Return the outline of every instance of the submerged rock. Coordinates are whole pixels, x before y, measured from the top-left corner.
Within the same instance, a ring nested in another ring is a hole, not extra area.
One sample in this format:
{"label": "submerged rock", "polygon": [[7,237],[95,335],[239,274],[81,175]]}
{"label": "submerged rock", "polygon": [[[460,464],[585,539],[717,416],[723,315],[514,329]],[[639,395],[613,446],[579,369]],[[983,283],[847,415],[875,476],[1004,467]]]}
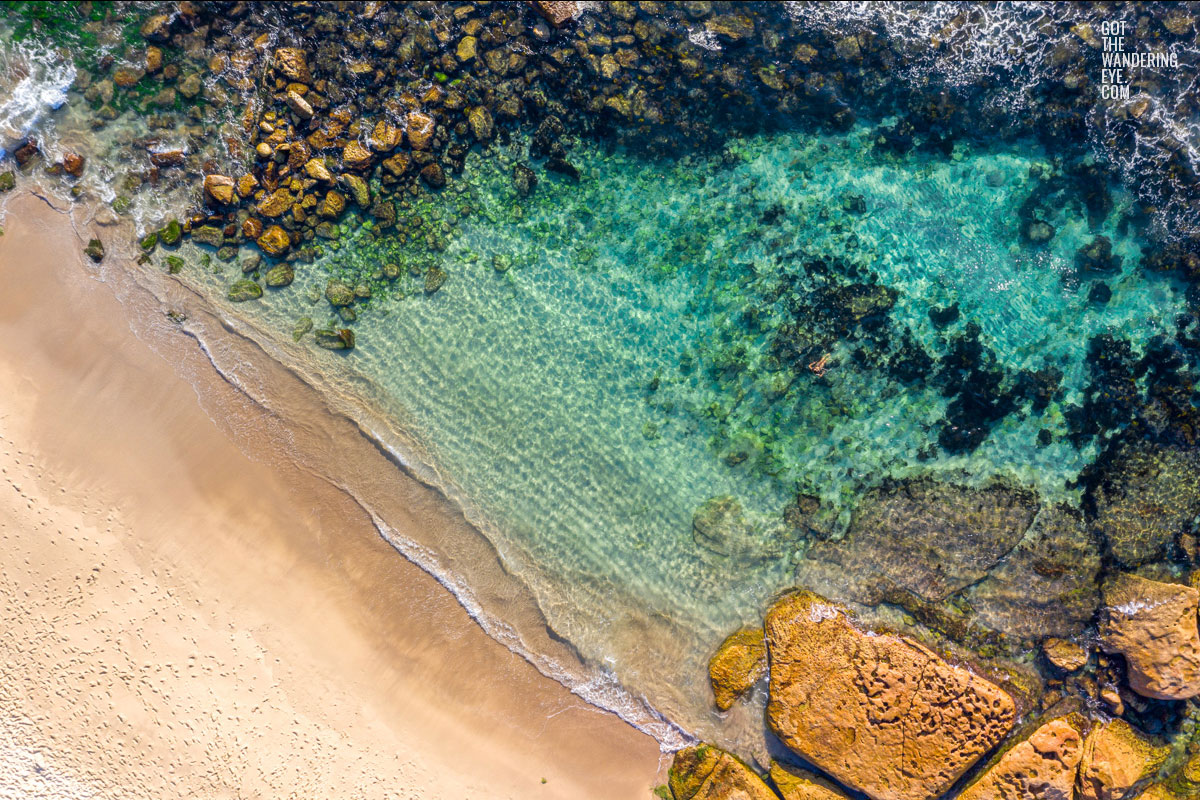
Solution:
{"label": "submerged rock", "polygon": [[734,756],[710,745],[701,744],[678,751],[675,755],[669,771],[669,786],[674,800],[779,800],[756,773]]}
{"label": "submerged rock", "polygon": [[240,279],[230,286],[227,296],[230,301],[235,302],[244,302],[262,297],[263,292],[262,287],[252,280],[246,279]]}
{"label": "submerged rock", "polygon": [[89,240],[84,252],[92,261],[97,263],[101,262],[105,254],[105,251],[102,243],[97,237]]}
{"label": "submerged rock", "polygon": [[218,205],[232,205],[235,200],[235,184],[232,178],[223,175],[211,174],[205,176],[203,186],[205,194]]}
{"label": "submerged rock", "polygon": [[355,339],[353,331],[349,329],[343,328],[341,329],[323,329],[315,331],[314,338],[317,345],[327,350],[352,350],[355,346]]}
{"label": "submerged rock", "polygon": [[1057,669],[1067,673],[1074,672],[1084,667],[1088,659],[1088,650],[1075,643],[1067,640],[1055,638],[1049,638],[1042,642],[1042,653],[1048,663]]}
{"label": "submerged rock", "polygon": [[731,708],[737,698],[747,693],[766,672],[767,657],[763,631],[759,628],[738,631],[725,639],[709,662],[709,676],[717,708],[723,711]]}
{"label": "submerged rock", "polygon": [[1081,800],[1122,800],[1133,795],[1130,790],[1153,775],[1165,760],[1170,748],[1158,746],[1123,720],[1117,719],[1093,728],[1085,739],[1078,775],[1076,799]]}
{"label": "submerged rock", "polygon": [[738,499],[729,495],[711,497],[695,511],[693,517],[693,541],[706,552],[725,558],[769,560],[785,556],[795,545],[796,533],[778,519],[763,520],[746,513]]}
{"label": "submerged rock", "polygon": [[290,239],[286,231],[278,225],[273,225],[267,228],[264,232],[256,241],[259,247],[267,254],[273,256],[279,256],[285,253],[289,249],[291,244]]}
{"label": "submerged rock", "polygon": [[1200,632],[1197,625],[1197,615],[1200,593],[1192,587],[1158,582],[1133,575],[1121,574],[1105,586],[1100,628],[1100,646],[1108,653],[1119,653],[1127,659],[1129,687],[1142,696],[1167,700],[1187,699],[1200,694]]}
{"label": "submerged rock", "polygon": [[271,288],[281,288],[290,285],[294,280],[294,270],[292,266],[288,264],[279,264],[267,271],[264,277],[266,285]]}
{"label": "submerged rock", "polygon": [[988,571],[987,577],[971,585],[963,596],[977,614],[977,620],[988,627],[1012,636],[1033,639],[1049,636],[1075,636],[1088,626],[1100,601],[1097,581],[1101,568],[1100,546],[1089,533],[1079,513],[1064,505],[1042,508],[1014,548]]}
{"label": "submerged rock", "polygon": [[1030,493],[1003,486],[975,489],[928,481],[909,481],[865,494],[853,516],[846,536],[842,541],[814,543],[797,572],[798,583],[843,600],[875,605],[896,587],[927,601],[938,601],[982,579],[1019,543],[1032,521],[1036,510]]}
{"label": "submerged rock", "polygon": [[0,192],[6,192],[15,188],[15,173],[10,170],[0,174]]}
{"label": "submerged rock", "polygon": [[948,790],[977,760],[1003,740],[1015,721],[1014,702],[1003,690],[963,668],[953,666],[917,642],[898,636],[865,632],[852,625],[844,611],[811,592],[798,592],[779,601],[767,614],[765,628],[770,661],[770,694],[766,717],[771,728],[790,749],[846,785],[877,800],[929,800]]}
{"label": "submerged rock", "polygon": [[1139,444],[1121,447],[1090,494],[1094,510],[1093,527],[1106,543],[1112,556],[1127,566],[1137,566],[1162,557],[1178,535],[1187,529],[1200,511],[1200,454],[1178,448]]}
{"label": "submerged rock", "polygon": [[513,183],[519,197],[528,197],[537,185],[537,175],[526,165],[518,162],[513,169]]}
{"label": "submerged rock", "polygon": [[179,221],[172,219],[159,233],[159,238],[162,243],[167,246],[173,246],[180,243],[182,236],[182,226]]}
{"label": "submerged rock", "polygon": [[1038,798],[1042,800],[1071,800],[1073,796],[1076,771],[1083,754],[1082,738],[1078,730],[1065,719],[1055,719],[1041,726],[1027,739],[1008,750],[999,761],[959,795],[960,800],[1016,800],[1020,798]]}
{"label": "submerged rock", "polygon": [[426,294],[432,294],[438,291],[445,282],[447,277],[446,272],[439,267],[433,266],[425,273],[424,282],[424,290]]}
{"label": "submerged rock", "polygon": [[224,242],[224,235],[222,230],[216,226],[208,225],[204,225],[192,229],[191,235],[192,241],[197,244],[202,244],[214,247],[221,247]]}
{"label": "submerged rock", "polygon": [[325,296],[329,303],[336,308],[351,305],[355,299],[354,289],[342,281],[334,279],[328,282],[325,291]]}

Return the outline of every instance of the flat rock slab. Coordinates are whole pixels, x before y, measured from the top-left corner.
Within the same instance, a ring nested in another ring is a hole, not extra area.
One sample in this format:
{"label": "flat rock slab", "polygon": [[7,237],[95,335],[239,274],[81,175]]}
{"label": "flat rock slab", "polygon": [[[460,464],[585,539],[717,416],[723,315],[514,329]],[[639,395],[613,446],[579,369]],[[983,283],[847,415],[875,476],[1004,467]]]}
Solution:
{"label": "flat rock slab", "polygon": [[1100,629],[1100,643],[1105,652],[1122,654],[1127,661],[1129,686],[1136,692],[1146,697],[1169,700],[1185,699],[1200,695],[1200,633],[1197,626],[1197,611],[1200,593],[1192,587],[1155,581],[1128,574],[1121,574],[1105,586]]}
{"label": "flat rock slab", "polygon": [[1084,741],[1082,758],[1079,766],[1076,799],[1081,800],[1121,800],[1129,794],[1131,789],[1149,779],[1165,761],[1170,747],[1159,746],[1123,720],[1117,719],[1109,723],[1093,727]]}
{"label": "flat rock slab", "polygon": [[766,715],[771,728],[790,749],[844,784],[877,800],[929,800],[942,794],[981,757],[1000,743],[1015,723],[1015,709],[1011,697],[1000,688],[964,668],[953,666],[919,643],[903,637],[858,630],[842,610],[808,591],[782,598],[767,614],[765,628],[770,666],[770,696]]}

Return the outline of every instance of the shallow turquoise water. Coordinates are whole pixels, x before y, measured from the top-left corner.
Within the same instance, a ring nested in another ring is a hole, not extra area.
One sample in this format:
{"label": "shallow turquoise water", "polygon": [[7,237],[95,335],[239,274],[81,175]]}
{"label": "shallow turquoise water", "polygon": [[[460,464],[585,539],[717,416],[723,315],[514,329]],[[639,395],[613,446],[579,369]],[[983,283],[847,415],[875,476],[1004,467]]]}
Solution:
{"label": "shallow turquoise water", "polygon": [[[1094,231],[1068,207],[1050,219],[1058,234],[1042,249],[1020,243],[1017,211],[1047,165],[1035,149],[893,157],[874,150],[870,130],[860,127],[847,136],[767,135],[735,143],[724,157],[658,163],[579,147],[571,156],[583,175],[578,185],[544,172],[534,197],[519,201],[509,183],[513,151],[470,156],[468,201],[476,210],[444,253],[449,279],[437,293],[375,302],[355,326],[360,347],[348,358],[313,352],[321,370],[338,370],[410,428],[455,493],[469,500],[509,570],[533,587],[551,628],[687,728],[700,731],[710,723],[703,663],[726,632],[757,617],[770,594],[786,586],[805,546],[803,533],[781,524],[781,512],[798,489],[821,497],[826,521],[835,534],[862,490],[888,477],[924,474],[975,482],[1002,474],[1036,487],[1047,497],[1073,497],[1068,484],[1096,453],[1066,442],[1063,409],[1085,386],[1087,339],[1115,330],[1138,345],[1169,326],[1182,300],[1167,278],[1140,275],[1138,243],[1118,230],[1128,202],[1117,196],[1111,215]],[[899,382],[882,370],[855,365],[851,342],[834,342],[824,380],[805,373],[781,393],[765,334],[789,298],[766,294],[782,274],[791,274],[801,295],[810,257],[851,260],[856,277],[897,291],[890,318],[936,359],[947,344],[929,320],[928,308],[958,302],[963,324],[975,321],[1002,370],[1054,368],[1063,373],[1061,395],[1043,410],[1007,414],[973,453],[952,456],[936,448],[936,430],[948,402],[931,378]],[[341,249],[297,273],[300,287],[236,307],[286,335],[296,317],[329,312],[317,295],[329,272],[375,257],[366,245]],[[1063,280],[1079,248],[1102,233],[1124,259],[1106,307],[1087,302],[1088,282],[1073,288]],[[738,497],[750,517],[742,539],[722,554],[696,544],[691,515],[707,498],[721,495]],[[207,276],[217,296],[234,277],[234,266]],[[769,320],[757,329],[742,320],[751,305]],[[1049,447],[1035,441],[1043,427],[1055,435]]]}

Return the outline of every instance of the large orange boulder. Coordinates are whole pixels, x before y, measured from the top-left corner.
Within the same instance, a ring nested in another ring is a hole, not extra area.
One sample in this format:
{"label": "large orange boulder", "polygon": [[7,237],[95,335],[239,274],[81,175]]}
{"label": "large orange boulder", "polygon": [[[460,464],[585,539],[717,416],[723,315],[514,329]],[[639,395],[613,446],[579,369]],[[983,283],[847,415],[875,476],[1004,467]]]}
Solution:
{"label": "large orange boulder", "polygon": [[1002,758],[959,796],[960,800],[1022,800],[1027,797],[1042,800],[1072,800],[1076,773],[1082,754],[1082,737],[1077,729],[1065,719],[1055,719],[1041,726],[1027,739],[1011,748]]}
{"label": "large orange boulder", "polygon": [[770,666],[768,724],[789,748],[844,784],[877,800],[929,800],[946,792],[979,758],[999,744],[1015,723],[1014,701],[999,687],[961,667],[951,665],[919,643],[900,636],[863,631],[852,624],[844,610],[807,591],[782,598],[767,614],[765,628]]}
{"label": "large orange boulder", "polygon": [[1200,695],[1200,633],[1197,626],[1197,611],[1200,593],[1192,587],[1155,581],[1128,574],[1120,574],[1103,589],[1104,607],[1101,614],[1100,645],[1106,652],[1123,654],[1127,662],[1129,686],[1136,692],[1146,697],[1169,700],[1185,699]]}

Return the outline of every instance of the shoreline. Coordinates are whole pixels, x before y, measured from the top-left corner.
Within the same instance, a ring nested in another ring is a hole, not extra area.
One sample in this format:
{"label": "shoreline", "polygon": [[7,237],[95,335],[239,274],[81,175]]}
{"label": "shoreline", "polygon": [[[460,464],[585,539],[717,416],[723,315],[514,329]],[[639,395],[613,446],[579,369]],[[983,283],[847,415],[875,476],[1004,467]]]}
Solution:
{"label": "shoreline", "polygon": [[[6,750],[36,751],[16,779],[39,791],[54,774],[91,786],[206,791],[223,797],[254,789],[280,796],[355,786],[356,796],[450,797],[485,788],[494,796],[643,797],[662,779],[658,742],[582,700],[486,635],[444,587],[385,543],[365,511],[340,489],[297,465],[275,446],[293,421],[259,407],[225,381],[187,334],[155,338],[153,349],[130,329],[124,305],[82,272],[82,243],[58,213],[30,195],[10,198],[6,234],[0,238],[0,278],[8,287],[0,303],[0,370],[13,387],[0,412],[6,485],[4,547],[22,555],[0,574],[6,592],[5,684],[18,690],[0,695]],[[436,509],[411,507],[409,524],[438,524]],[[214,747],[228,757],[225,774],[213,771]],[[157,324],[147,303],[132,326]],[[72,326],[40,324],[53,315],[67,315]],[[68,753],[54,747],[57,736],[72,743]]]}

